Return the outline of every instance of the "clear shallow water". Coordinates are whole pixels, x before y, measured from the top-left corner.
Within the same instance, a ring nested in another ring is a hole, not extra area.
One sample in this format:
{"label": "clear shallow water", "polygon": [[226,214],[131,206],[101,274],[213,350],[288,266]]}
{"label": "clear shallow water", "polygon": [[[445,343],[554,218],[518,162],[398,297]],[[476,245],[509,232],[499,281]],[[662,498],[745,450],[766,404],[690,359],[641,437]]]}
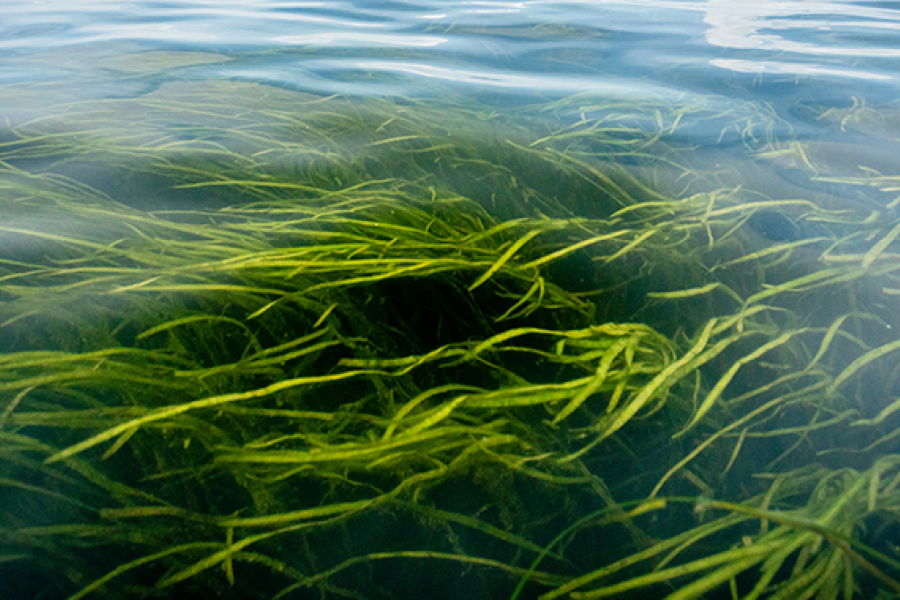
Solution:
{"label": "clear shallow water", "polygon": [[[41,107],[94,98],[138,98],[174,82],[245,81],[328,96],[443,99],[454,93],[498,107],[545,104],[580,94],[617,101],[716,106],[724,113],[771,110],[778,120],[770,134],[823,142],[819,168],[831,174],[850,175],[860,161],[880,171],[899,169],[894,145],[900,137],[895,108],[900,92],[900,12],[897,3],[761,2],[410,2],[24,2],[10,0],[0,18],[0,74],[7,120],[13,125],[40,116]],[[721,152],[721,120],[677,131],[686,141]],[[828,109],[848,111],[848,115],[821,119]],[[32,85],[33,93],[15,93],[23,85]],[[768,187],[764,177],[755,184]]]}
{"label": "clear shallow water", "polygon": [[[338,597],[331,585],[383,598],[507,598],[534,554],[613,496],[630,507],[661,490],[672,504],[643,506],[651,515],[637,524],[654,536],[681,535],[704,521],[718,498],[797,511],[794,533],[816,518],[860,536],[896,558],[895,532],[897,507],[898,309],[900,8],[889,3],[733,2],[406,3],[254,2],[4,2],[0,22],[0,442],[0,537],[1,597],[65,597],[97,582],[114,598],[174,588],[197,597]],[[640,533],[581,523],[556,562],[526,588],[528,599],[648,546]],[[828,543],[810,542],[793,572],[849,564]],[[698,556],[756,544],[758,513],[749,528],[694,552]],[[447,569],[389,550],[446,553]],[[474,583],[467,553],[498,562]],[[349,370],[369,368],[412,370],[411,380]],[[855,485],[846,515],[828,504]],[[232,574],[232,541],[259,554],[241,554]],[[676,378],[672,361],[700,358]],[[858,597],[868,600],[877,584],[863,578]],[[583,383],[600,372],[625,384]],[[807,468],[773,485],[771,474]]]}
{"label": "clear shallow water", "polygon": [[[0,83],[7,88],[25,83],[50,86],[36,95],[19,95],[30,109],[76,99],[138,97],[173,81],[248,81],[324,95],[401,98],[444,98],[451,92],[500,107],[557,100],[579,94],[624,101],[719,104],[724,112],[749,101],[771,107],[788,131],[804,140],[841,137],[832,123],[818,118],[827,108],[846,109],[862,103],[889,110],[900,95],[900,12],[897,3],[748,2],[434,2],[73,2],[9,0],[0,19]],[[841,140],[867,154],[897,154],[883,145],[900,137],[894,118],[876,127],[857,127]],[[718,123],[706,130],[695,125],[688,135],[699,145],[713,145],[722,133]],[[8,94],[6,118],[16,123],[16,94]],[[841,168],[839,153],[827,160],[834,169]]]}

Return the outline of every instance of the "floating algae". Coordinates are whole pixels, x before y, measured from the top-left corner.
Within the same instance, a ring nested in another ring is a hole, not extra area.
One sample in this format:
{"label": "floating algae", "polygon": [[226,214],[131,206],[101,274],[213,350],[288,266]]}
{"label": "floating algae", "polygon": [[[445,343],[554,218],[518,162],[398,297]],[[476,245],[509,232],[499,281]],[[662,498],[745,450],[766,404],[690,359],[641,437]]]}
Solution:
{"label": "floating algae", "polygon": [[[73,103],[37,120],[18,113],[0,148],[0,345],[0,540],[0,576],[11,597],[63,597],[410,598],[422,595],[451,598],[600,597],[865,598],[900,592],[896,534],[900,478],[896,424],[896,317],[886,305],[897,289],[899,216],[896,202],[852,210],[827,209],[808,198],[766,198],[722,174],[698,171],[674,134],[697,123],[719,124],[765,161],[797,158],[797,148],[766,135],[776,120],[758,107],[623,105],[588,97],[571,98],[515,119],[476,107],[316,97],[250,84],[170,85],[136,99]],[[864,172],[842,184],[889,191],[894,181]]]}

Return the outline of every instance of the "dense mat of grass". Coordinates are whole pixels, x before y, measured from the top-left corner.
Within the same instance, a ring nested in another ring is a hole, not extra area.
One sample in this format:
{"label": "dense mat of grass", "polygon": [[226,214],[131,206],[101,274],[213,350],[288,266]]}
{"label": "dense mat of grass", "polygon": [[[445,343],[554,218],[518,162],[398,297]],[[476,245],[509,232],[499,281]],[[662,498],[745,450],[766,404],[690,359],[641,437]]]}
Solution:
{"label": "dense mat of grass", "polygon": [[[501,114],[448,98],[445,104],[315,97],[251,84],[173,84],[135,99],[72,103],[10,123],[0,147],[0,579],[13,597],[125,598],[187,595],[251,598],[442,598],[634,598],[870,598],[900,593],[897,547],[900,471],[896,425],[900,315],[890,309],[898,290],[900,217],[896,201],[860,198],[841,208],[816,197],[766,196],[743,181],[735,168],[704,169],[681,133],[714,130],[721,145],[788,168],[816,169],[802,144],[772,136],[780,121],[763,107],[628,105],[587,97]],[[889,196],[896,182],[876,172],[835,182]]]}

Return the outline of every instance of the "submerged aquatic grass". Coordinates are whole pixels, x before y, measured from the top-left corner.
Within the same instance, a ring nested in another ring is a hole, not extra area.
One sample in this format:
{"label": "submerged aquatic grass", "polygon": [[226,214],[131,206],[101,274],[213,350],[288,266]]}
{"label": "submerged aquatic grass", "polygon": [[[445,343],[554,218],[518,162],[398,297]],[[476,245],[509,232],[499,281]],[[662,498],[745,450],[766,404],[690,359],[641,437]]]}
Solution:
{"label": "submerged aquatic grass", "polygon": [[763,107],[624,105],[584,96],[508,116],[470,105],[321,98],[249,84],[211,84],[206,88],[174,84],[136,99],[65,105],[55,114],[15,122],[0,145],[0,344],[0,486],[8,499],[0,513],[1,569],[15,564],[30,580],[19,589],[52,589],[69,598],[154,596],[174,590],[271,598],[303,597],[310,588],[330,597],[411,597],[419,582],[477,573],[466,585],[467,597],[600,598],[649,589],[660,597],[697,598],[721,589],[735,598],[871,597],[900,590],[896,548],[891,546],[900,480],[891,416],[896,411],[895,318],[883,302],[897,287],[897,203],[835,210],[807,198],[765,198],[721,174],[704,172],[674,134],[686,128],[716,126],[762,160],[811,160],[771,135],[778,118]]}

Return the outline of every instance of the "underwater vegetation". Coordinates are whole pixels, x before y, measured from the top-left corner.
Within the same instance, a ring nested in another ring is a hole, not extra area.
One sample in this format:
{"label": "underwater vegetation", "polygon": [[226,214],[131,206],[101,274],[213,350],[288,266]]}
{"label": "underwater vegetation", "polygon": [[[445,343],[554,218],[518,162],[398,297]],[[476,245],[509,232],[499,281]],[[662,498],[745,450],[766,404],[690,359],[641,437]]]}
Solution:
{"label": "underwater vegetation", "polygon": [[[588,96],[502,112],[450,97],[444,103],[320,97],[252,83],[171,83],[135,98],[67,102],[29,118],[25,100],[7,119],[0,147],[0,592],[8,598],[417,598],[723,598],[887,598],[900,596],[900,338],[900,241],[897,178],[870,169],[834,174],[814,161],[818,147],[798,141],[767,106],[620,102]],[[771,165],[793,182],[777,197],[753,187],[740,166],[709,168],[688,141],[692,131],[713,131],[723,153],[743,154],[748,169]],[[819,111],[838,130],[868,122],[854,107]]]}

